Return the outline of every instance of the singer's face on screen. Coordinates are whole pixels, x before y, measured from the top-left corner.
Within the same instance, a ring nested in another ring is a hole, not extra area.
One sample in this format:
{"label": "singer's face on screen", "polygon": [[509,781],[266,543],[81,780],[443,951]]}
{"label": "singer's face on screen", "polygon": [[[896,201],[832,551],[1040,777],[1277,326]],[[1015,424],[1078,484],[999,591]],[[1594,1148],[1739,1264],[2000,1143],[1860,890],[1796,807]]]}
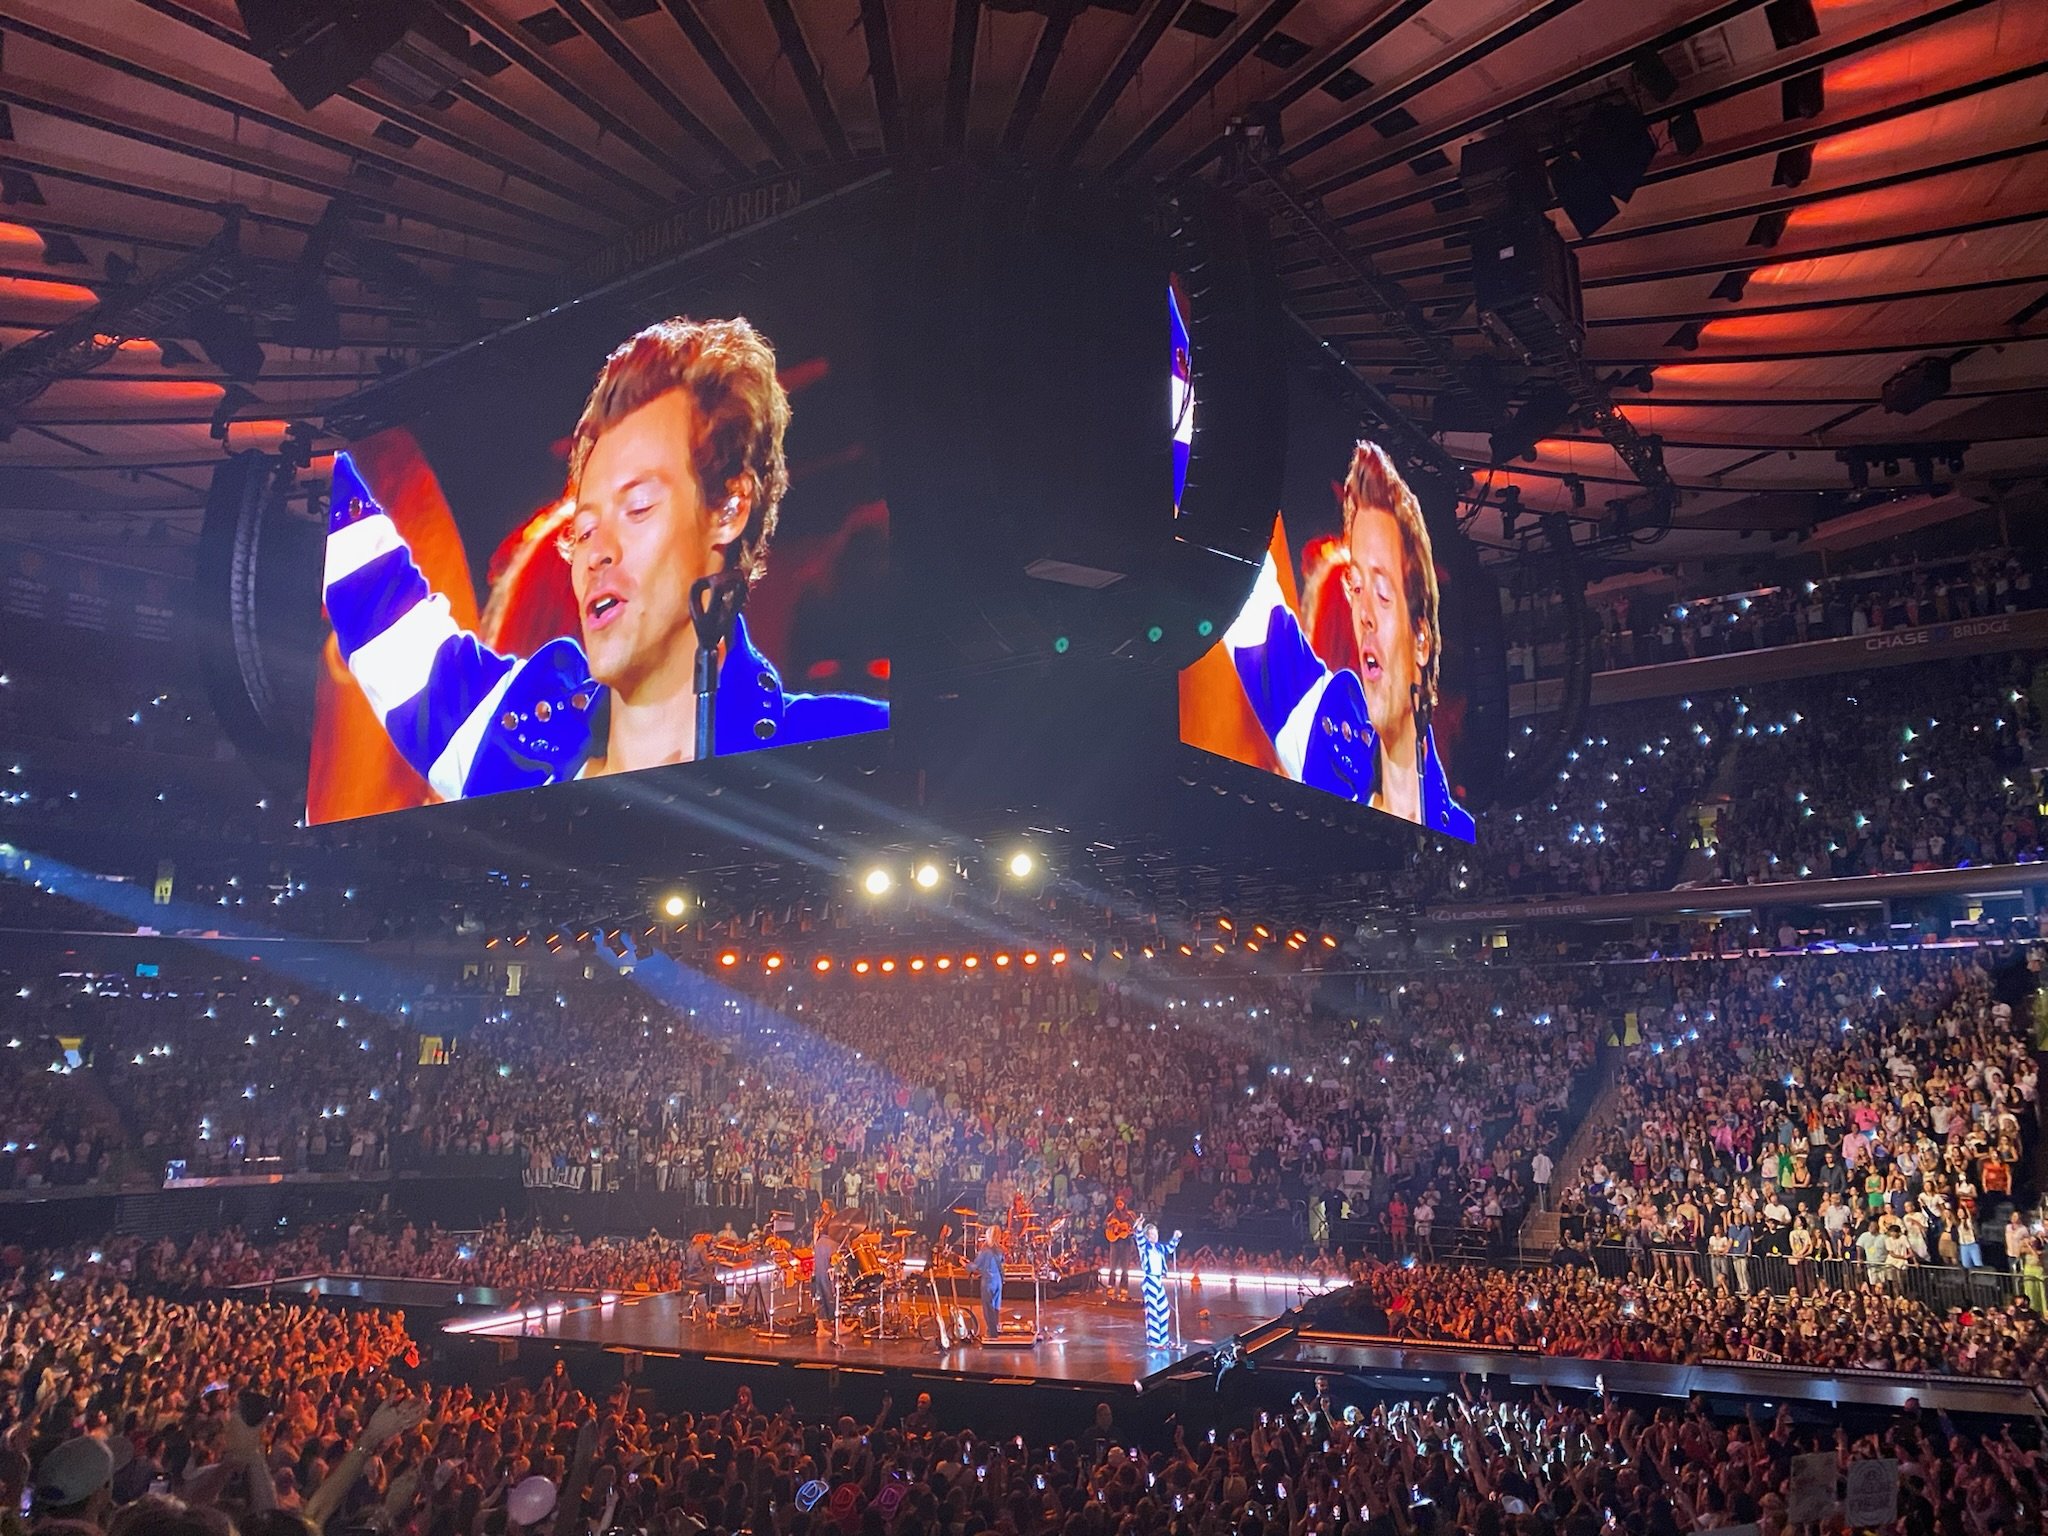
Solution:
{"label": "singer's face on screen", "polygon": [[1416,629],[1407,602],[1403,542],[1397,518],[1384,509],[1363,505],[1352,518],[1346,538],[1347,568],[1344,575],[1364,692],[1371,720],[1383,735],[1398,733],[1414,710],[1414,692],[1432,638]]}
{"label": "singer's face on screen", "polygon": [[700,422],[690,397],[672,389],[616,421],[594,442],[584,467],[570,530],[572,584],[582,625],[582,638],[592,677],[625,696],[678,681],[667,674],[690,666],[693,635],[688,596],[692,583],[723,568],[719,539],[726,536],[722,508],[705,503],[692,457]]}

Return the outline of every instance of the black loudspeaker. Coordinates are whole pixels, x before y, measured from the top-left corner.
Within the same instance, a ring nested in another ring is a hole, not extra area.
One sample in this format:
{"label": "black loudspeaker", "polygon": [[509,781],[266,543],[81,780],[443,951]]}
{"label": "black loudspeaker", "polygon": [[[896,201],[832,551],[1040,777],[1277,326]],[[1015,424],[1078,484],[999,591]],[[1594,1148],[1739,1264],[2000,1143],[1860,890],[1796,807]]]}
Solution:
{"label": "black loudspeaker", "polygon": [[1303,1302],[1297,1310],[1300,1324],[1303,1328],[1324,1331],[1386,1335],[1389,1325],[1389,1315],[1364,1288],[1353,1286],[1326,1293]]}
{"label": "black loudspeaker", "polygon": [[231,740],[267,785],[295,799],[304,795],[315,672],[322,640],[319,592],[323,539],[318,519],[293,513],[286,504],[293,474],[281,459],[246,451],[225,459],[213,474],[198,549],[199,646],[202,675],[216,713]]}
{"label": "black loudspeaker", "polygon": [[1178,536],[1256,561],[1265,547],[1284,478],[1289,414],[1287,325],[1272,248],[1263,218],[1221,190],[1202,183],[1175,194],[1164,210],[1170,229],[1174,289],[1188,331],[1193,433],[1176,523]]}
{"label": "black loudspeaker", "polygon": [[1510,212],[1483,222],[1472,234],[1472,274],[1475,306],[1482,328],[1498,343],[1528,359],[1541,357],[1557,346],[1576,348],[1585,333],[1577,258],[1549,219],[1538,213]]}

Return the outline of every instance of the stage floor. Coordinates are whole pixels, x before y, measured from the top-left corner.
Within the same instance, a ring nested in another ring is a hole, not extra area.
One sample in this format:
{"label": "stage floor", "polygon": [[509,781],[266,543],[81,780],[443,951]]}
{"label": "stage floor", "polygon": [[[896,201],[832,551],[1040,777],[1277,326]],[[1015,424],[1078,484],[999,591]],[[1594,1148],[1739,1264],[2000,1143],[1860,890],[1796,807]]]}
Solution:
{"label": "stage floor", "polygon": [[[1028,1380],[1131,1390],[1137,1383],[1285,1311],[1301,1298],[1294,1283],[1275,1281],[1272,1285],[1180,1289],[1181,1340],[1179,1349],[1147,1350],[1141,1302],[1108,1302],[1103,1291],[1045,1299],[1039,1313],[1040,1341],[1030,1346],[957,1345],[946,1350],[914,1336],[870,1340],[849,1329],[836,1341],[818,1336],[808,1321],[788,1327],[789,1338],[761,1338],[753,1330],[691,1316],[686,1298],[675,1292],[605,1301],[590,1299],[450,1322],[446,1330],[477,1338],[534,1338],[654,1354],[679,1354],[727,1361],[831,1368],[908,1369],[982,1379]],[[1031,1318],[1028,1298],[1024,1306],[1005,1305],[1005,1323]]]}

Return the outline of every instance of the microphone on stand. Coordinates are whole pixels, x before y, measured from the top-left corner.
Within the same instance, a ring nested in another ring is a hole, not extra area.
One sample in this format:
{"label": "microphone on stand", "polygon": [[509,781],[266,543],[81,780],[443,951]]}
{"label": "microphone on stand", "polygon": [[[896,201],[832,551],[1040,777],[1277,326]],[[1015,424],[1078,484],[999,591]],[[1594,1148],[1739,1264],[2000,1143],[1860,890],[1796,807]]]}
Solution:
{"label": "microphone on stand", "polygon": [[721,653],[751,587],[744,572],[730,569],[693,581],[689,593],[689,608],[698,643],[693,678],[696,706],[696,760],[704,760],[716,756],[715,723]]}

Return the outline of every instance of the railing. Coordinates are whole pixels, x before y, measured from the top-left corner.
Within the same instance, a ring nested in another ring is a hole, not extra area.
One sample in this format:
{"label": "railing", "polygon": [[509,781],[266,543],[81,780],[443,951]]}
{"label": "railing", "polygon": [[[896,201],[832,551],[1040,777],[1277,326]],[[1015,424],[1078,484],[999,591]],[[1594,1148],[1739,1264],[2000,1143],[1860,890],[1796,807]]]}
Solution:
{"label": "railing", "polygon": [[1590,1256],[1595,1271],[1608,1279],[1661,1277],[1684,1284],[1723,1285],[1740,1293],[1809,1294],[1876,1283],[1941,1311],[1952,1306],[2001,1305],[2025,1294],[2025,1277],[2006,1269],[1926,1264],[1870,1265],[1860,1259],[1812,1258],[1797,1262],[1782,1254],[1707,1255],[1690,1248],[1653,1248],[1635,1251],[1622,1244],[1604,1243],[1592,1246]]}

